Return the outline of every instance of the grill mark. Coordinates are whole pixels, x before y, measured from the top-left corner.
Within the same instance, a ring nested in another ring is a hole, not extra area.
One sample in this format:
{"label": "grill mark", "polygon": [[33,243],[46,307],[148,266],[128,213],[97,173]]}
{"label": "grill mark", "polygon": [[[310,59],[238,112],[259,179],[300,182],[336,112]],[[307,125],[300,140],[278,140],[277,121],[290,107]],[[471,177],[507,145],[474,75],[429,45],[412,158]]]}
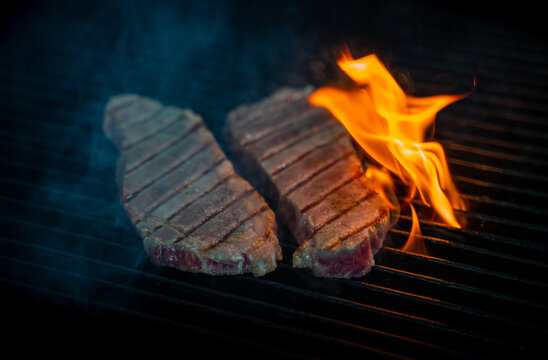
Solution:
{"label": "grill mark", "polygon": [[[242,146],[245,148],[260,141],[264,139],[275,135],[281,133],[294,123],[294,121],[298,121],[309,116],[311,112],[312,113],[318,111],[317,108],[312,107],[307,109],[303,112],[301,112],[297,118],[292,121],[288,121],[279,127],[270,127],[269,130],[262,134],[257,138],[252,139],[246,142],[245,136],[243,136]],[[290,115],[296,111],[298,114],[298,110],[295,110],[282,115],[290,120]]]}
{"label": "grill mark", "polygon": [[[361,204],[369,199],[376,192],[371,191],[362,198],[355,204],[341,213],[333,217],[321,225],[312,230],[312,233],[303,240],[303,243],[311,240],[316,234],[320,230],[334,221],[338,219],[348,213]],[[342,242],[349,237],[356,234],[365,229],[381,221],[380,219],[384,218],[386,215],[386,211],[382,210],[378,216],[371,222],[359,227],[342,237],[333,244],[328,245],[327,249],[331,248]]]}
{"label": "grill mark", "polygon": [[362,231],[367,228],[369,228],[381,222],[387,214],[386,210],[382,210],[376,218],[372,221],[363,226],[362,226],[355,230],[349,233],[338,240],[339,244],[343,242],[350,237]]}
{"label": "grill mark", "polygon": [[129,144],[123,148],[124,152],[129,150],[135,146],[149,139],[165,130],[167,128],[175,124],[185,116],[181,114],[176,117],[176,118],[173,122],[169,123],[168,123],[159,129],[139,140],[131,144]]}
{"label": "grill mark", "polygon": [[330,218],[323,224],[315,227],[312,231],[311,235],[309,236],[311,237],[315,234],[321,229],[326,226],[350,212],[357,207],[373,196],[375,192],[370,190],[361,198],[354,204],[345,209],[344,208],[341,212]]}
{"label": "grill mark", "polygon": [[187,237],[199,228],[204,225],[216,216],[237,202],[255,192],[256,191],[252,188],[243,192],[237,197],[215,212],[211,214],[207,217],[201,222],[197,225],[187,231],[181,236],[178,237],[174,242],[174,244],[177,243]]}
{"label": "grill mark", "polygon": [[339,161],[355,153],[353,150],[343,153],[340,157],[336,158],[330,162],[326,165],[309,175],[308,177],[303,179],[292,187],[284,193],[282,195],[287,197],[290,194],[302,186],[307,182],[311,180],[314,177],[333,166]]}
{"label": "grill mark", "polygon": [[337,191],[348,184],[356,180],[352,177],[348,179],[348,180],[332,189],[326,194],[324,194],[321,198],[314,202],[310,204],[309,204],[300,210],[303,214],[311,208],[315,206],[321,202],[330,195]]}
{"label": "grill mark", "polygon": [[268,154],[264,156],[259,159],[261,161],[265,161],[276,155],[278,153],[286,150],[302,142],[310,137],[323,132],[332,127],[337,127],[333,123],[329,121],[321,125],[317,128],[311,127],[309,131],[305,132],[294,138],[290,141],[285,143],[282,148]]}
{"label": "grill mark", "polygon": [[154,180],[135,191],[131,194],[126,197],[126,204],[130,202],[133,199],[141,192],[148,188],[158,181],[171,173],[179,167],[186,163],[190,159],[206,149],[206,148],[215,144],[215,140],[211,140],[199,148],[182,161],[178,163],[167,171]]}
{"label": "grill mark", "polygon": [[[153,208],[143,211],[139,213],[139,217],[136,221],[134,225],[136,225],[148,219],[155,219],[156,222],[167,224],[166,222],[158,217],[151,215],[151,213],[179,194],[181,192],[185,190],[191,186],[198,181],[201,177],[206,175],[215,169],[227,159],[221,158],[215,162],[208,168],[198,175],[194,180],[190,181],[181,188],[171,193],[164,199],[160,203],[155,205]],[[175,216],[180,213],[181,210],[205,195],[201,194],[200,196],[184,206],[183,208],[177,210],[175,214],[171,215],[167,220],[169,220]],[[227,180],[235,174],[230,174],[220,181]],[[158,226],[153,230],[157,230],[162,226]],[[214,187],[216,187],[220,184],[215,184]]]}
{"label": "grill mark", "polygon": [[[214,163],[207,169],[200,174],[192,181],[187,184],[178,190],[171,193],[163,200],[158,204],[152,208],[147,211],[147,213],[151,213],[155,210],[159,208],[167,202],[176,196],[181,192],[185,190],[194,184],[200,177],[205,176],[210,172],[217,168],[220,164],[227,160],[223,158],[223,159],[218,160]],[[176,212],[166,219],[169,220],[178,214],[185,208],[192,203],[205,195],[202,193],[200,196],[176,211]],[[232,174],[223,179],[225,180],[234,175]],[[219,185],[216,183],[215,187]]]}
{"label": "grill mark", "polygon": [[[182,236],[185,232],[176,224],[170,224],[163,219],[156,217],[157,216],[148,215],[147,218],[159,224],[152,231],[156,231],[162,227],[165,226],[170,228]],[[135,222],[134,226],[136,226],[140,223],[144,221],[145,221],[146,218],[141,218],[136,222]]]}
{"label": "grill mark", "polygon": [[[128,175],[132,172],[138,168],[156,157],[163,152],[169,149],[180,141],[184,140],[188,136],[198,129],[202,125],[198,122],[197,124],[188,129],[188,130],[178,137],[172,140],[167,146],[156,153],[151,154],[144,158],[139,163],[135,165],[131,168],[126,171],[126,175]],[[129,148],[125,148],[124,151],[127,151],[135,145],[140,143],[148,139],[161,132],[175,123],[171,123],[166,126],[153,134],[140,141],[136,143],[131,145]],[[176,122],[180,119],[178,118],[175,122]]]}
{"label": "grill mark", "polygon": [[[329,142],[319,145],[307,151],[296,158],[291,162],[284,165],[286,166],[282,167],[281,167],[276,170],[270,174],[271,177],[276,175],[302,159],[315,151],[327,146],[331,145],[332,143],[337,141],[341,138],[346,135],[343,131],[340,135],[333,139]],[[266,158],[265,161],[267,160]]]}
{"label": "grill mark", "polygon": [[328,246],[323,249],[325,250],[330,250],[337,245],[341,243],[341,240],[338,240]]}
{"label": "grill mark", "polygon": [[198,197],[183,206],[175,211],[175,212],[166,219],[166,221],[169,221],[178,215],[185,209],[195,202],[201,199],[225,183],[230,179],[236,176],[235,172],[223,178],[218,182],[210,189],[204,192]]}
{"label": "grill mark", "polygon": [[226,234],[223,237],[220,241],[213,245],[203,250],[206,252],[209,251],[225,241],[235,232],[245,223],[250,220],[268,210],[268,206],[267,205],[263,205],[260,209],[256,211],[249,215],[241,221]]}
{"label": "grill mark", "polygon": [[[184,140],[187,137],[200,127],[200,124],[197,124],[197,125],[187,132],[170,143],[164,148],[159,151],[158,152],[148,156],[147,158],[131,169],[127,171],[126,170],[125,176],[129,175],[140,167],[152,160],[161,154],[169,150],[180,141]],[[191,157],[197,154],[198,153],[194,153]]]}
{"label": "grill mark", "polygon": [[179,234],[182,234],[178,236],[184,236],[184,231],[175,224],[171,224],[167,222],[164,221],[163,224],[155,228],[154,231],[158,230],[162,225],[170,228]]}
{"label": "grill mark", "polygon": [[[273,127],[273,130],[264,136],[261,135],[261,138],[251,139],[251,141],[243,146],[255,149],[259,146],[259,153],[261,156],[260,161],[265,157],[269,157],[278,152],[277,147],[286,147],[286,143],[291,143],[304,137],[309,136],[320,131],[328,124],[334,123],[325,113],[318,112],[316,108],[310,108],[296,114],[296,120],[292,121],[289,115],[285,121],[282,120],[279,128],[275,125],[263,124],[262,128],[266,127],[269,132]],[[272,144],[272,139],[275,142]]]}
{"label": "grill mark", "polygon": [[[258,125],[261,126],[261,130],[266,127],[265,132],[259,135],[259,137],[248,140],[244,137],[242,145],[246,147],[253,145],[257,143],[271,138],[283,134],[289,130],[295,125],[295,120],[299,121],[314,117],[314,113],[315,108],[306,108],[301,111],[297,108],[285,113],[277,114],[268,120],[279,120],[274,122],[274,126],[272,126],[263,120]],[[293,115],[296,115],[296,119],[292,121]],[[279,126],[275,125],[279,122]],[[254,122],[253,125],[257,126]],[[311,117],[310,114],[313,114]],[[262,118],[257,119],[261,120]]]}

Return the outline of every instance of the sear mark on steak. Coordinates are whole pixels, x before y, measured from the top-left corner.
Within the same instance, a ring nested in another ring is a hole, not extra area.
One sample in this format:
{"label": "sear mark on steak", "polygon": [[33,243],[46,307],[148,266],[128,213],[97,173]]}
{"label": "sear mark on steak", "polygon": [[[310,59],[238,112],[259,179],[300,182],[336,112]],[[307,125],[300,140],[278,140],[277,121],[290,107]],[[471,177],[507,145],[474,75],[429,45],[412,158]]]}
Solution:
{"label": "sear mark on steak", "polygon": [[255,186],[260,187],[280,217],[288,226],[300,245],[293,255],[293,267],[308,268],[317,276],[348,278],[365,275],[374,263],[373,255],[380,249],[389,227],[389,210],[380,197],[372,191],[365,176],[358,156],[346,129],[325,109],[309,105],[308,98],[312,88],[306,88],[301,90],[283,89],[257,103],[238,107],[228,115],[225,133],[235,155],[241,160],[242,168]]}
{"label": "sear mark on steak", "polygon": [[121,151],[118,167],[118,183],[120,187],[121,201],[130,219],[143,239],[144,248],[153,263],[192,272],[198,272],[213,275],[251,273],[258,277],[275,269],[277,260],[281,260],[281,249],[278,243],[275,216],[261,196],[243,179],[235,173],[234,169],[199,116],[188,110],[165,106],[151,99],[135,95],[122,95],[111,98],[105,108],[104,131]]}

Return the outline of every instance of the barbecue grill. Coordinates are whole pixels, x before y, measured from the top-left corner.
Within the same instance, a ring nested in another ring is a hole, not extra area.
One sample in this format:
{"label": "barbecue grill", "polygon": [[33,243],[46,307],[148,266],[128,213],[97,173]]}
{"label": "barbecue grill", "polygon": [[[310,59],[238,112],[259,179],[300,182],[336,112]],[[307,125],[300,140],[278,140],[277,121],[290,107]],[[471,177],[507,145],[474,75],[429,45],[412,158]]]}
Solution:
{"label": "barbecue grill", "polygon": [[[51,344],[77,340],[99,345],[130,335],[136,351],[147,341],[150,346],[189,352],[203,344],[207,352],[314,357],[347,356],[477,358],[499,355],[537,357],[547,356],[547,234],[547,101],[548,48],[535,25],[508,11],[477,12],[469,5],[442,6],[427,2],[298,2],[260,3],[211,1],[186,3],[81,2],[28,4],[6,10],[2,25],[0,81],[1,156],[0,268],[3,328],[11,331],[6,344],[42,340]],[[427,255],[402,251],[411,226],[410,209],[404,209],[396,226],[391,230],[370,274],[349,280],[316,278],[308,271],[291,268],[291,255],[296,247],[282,224],[279,235],[285,257],[276,270],[259,279],[250,275],[213,277],[151,265],[120,203],[115,179],[117,151],[101,130],[104,106],[111,96],[131,92],[154,98],[166,104],[190,108],[199,113],[230,156],[221,133],[227,113],[238,105],[259,100],[282,86],[322,85],[332,80],[334,67],[329,55],[344,42],[358,56],[374,52],[384,61],[406,91],[418,96],[470,91],[478,83],[472,95],[438,113],[435,134],[444,147],[454,179],[469,205],[469,211],[456,213],[464,229],[452,229],[427,217],[428,209],[418,206]]]}

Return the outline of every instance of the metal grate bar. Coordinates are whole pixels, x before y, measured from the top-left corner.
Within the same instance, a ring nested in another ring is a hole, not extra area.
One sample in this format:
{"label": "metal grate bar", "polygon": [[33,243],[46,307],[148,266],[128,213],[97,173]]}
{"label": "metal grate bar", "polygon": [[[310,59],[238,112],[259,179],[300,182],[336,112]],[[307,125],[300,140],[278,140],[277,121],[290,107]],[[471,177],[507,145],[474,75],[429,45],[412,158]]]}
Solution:
{"label": "metal grate bar", "polygon": [[[236,297],[233,302],[231,298],[234,296],[227,297],[227,292],[217,294],[223,296],[223,302],[221,306],[226,307],[228,306],[232,308],[228,311],[234,311],[234,306],[238,307],[237,306],[238,301],[245,301],[247,304],[247,308],[251,307],[254,308],[259,304],[262,311],[261,314],[263,316],[269,316],[265,314],[262,314],[263,311],[262,307],[270,308],[268,314],[277,315],[280,311],[284,313],[286,318],[293,313],[293,316],[298,316],[301,320],[303,325],[310,325],[315,326],[315,329],[324,329],[317,321],[322,319],[312,316],[316,321],[312,324],[307,324],[306,318],[307,314],[300,311],[292,311],[288,309],[277,306],[273,306],[269,304],[261,303],[257,304],[257,302],[247,298]],[[367,328],[357,327],[354,325],[348,324],[331,319],[326,323],[332,327],[335,327],[338,334],[341,335],[341,330],[346,330],[340,326],[348,326],[355,331],[360,331],[367,330]],[[224,310],[219,310],[217,306],[210,306],[212,301],[207,301],[208,305],[197,305],[203,308],[203,311],[217,313]],[[184,303],[185,307],[188,306],[192,307],[196,310],[197,303],[185,301],[180,301],[178,300],[181,295],[180,292],[181,288],[178,285],[177,288],[179,289],[177,297],[170,300]],[[158,295],[154,293],[148,293],[148,291],[138,290],[135,291],[141,292],[145,292],[144,296],[145,295],[152,297],[165,297],[162,295]],[[408,346],[413,343],[422,347],[427,343],[423,343],[415,341],[407,341],[405,344]],[[239,315],[232,313],[231,320],[232,322],[237,319],[241,321],[242,315]],[[381,332],[377,332],[372,335],[376,335],[377,339],[376,344],[380,346],[378,339],[379,335],[384,335],[386,334]],[[367,333],[359,333],[355,336],[370,336],[373,334],[365,332]],[[403,338],[389,334],[388,335],[397,340],[401,340]],[[254,316],[251,320],[256,321],[258,315],[255,311]],[[120,286],[115,283],[110,282],[108,285],[115,286]],[[39,266],[45,270],[49,270],[47,266]],[[134,288],[126,287],[126,290],[130,291],[134,290]],[[205,291],[209,292],[209,289],[200,289],[199,288],[200,292]],[[300,333],[304,330],[300,329],[296,329],[298,335]],[[193,292],[193,298],[197,295],[200,296],[199,293]],[[167,306],[163,303],[160,308],[164,308]],[[314,335],[317,336],[322,336],[316,332]],[[279,327],[280,326],[277,322],[275,326]],[[35,265],[31,263],[28,263],[30,266]],[[101,284],[104,281],[100,280]],[[54,269],[55,272],[59,270]],[[276,340],[280,341],[278,337]],[[77,273],[76,276],[80,276]],[[303,320],[303,314],[305,317]]]}
{"label": "metal grate bar", "polygon": [[[448,240],[426,235],[423,235],[418,238],[425,240],[430,255],[452,261],[469,264],[475,264],[484,269],[488,269],[503,273],[507,273],[514,276],[521,276],[527,279],[535,280],[540,282],[544,278],[543,274],[546,270],[547,265],[544,263],[495,251],[491,249],[487,250],[463,244],[456,243]],[[400,238],[400,242],[406,240],[410,232],[397,229],[392,229],[391,234],[396,235]]]}
{"label": "metal grate bar", "polygon": [[409,272],[419,268],[423,270],[423,274],[427,276],[440,277],[449,281],[467,285],[474,287],[480,287],[490,291],[511,296],[518,297],[524,296],[529,299],[539,299],[545,289],[545,284],[510,275],[459,263],[439,258],[404,252],[398,249],[386,246],[383,250],[381,265]]}
{"label": "metal grate bar", "polygon": [[[507,219],[475,213],[471,210],[466,212],[456,211],[458,218],[463,220],[463,224],[466,225],[464,229],[455,229],[447,227],[445,224],[439,222],[426,220],[421,220],[421,224],[431,227],[450,229],[456,234],[478,231],[495,236],[503,236],[512,237],[515,239],[521,239],[527,243],[534,244],[544,244],[543,238],[548,230],[545,226],[529,222],[521,222],[514,219]],[[417,208],[424,209],[426,214],[431,213],[430,209],[421,204],[416,204]],[[411,221],[411,217],[406,214],[402,214],[401,219],[407,221]]]}
{"label": "metal grate bar", "polygon": [[[482,288],[472,287],[438,278],[431,277],[419,274],[391,268],[380,265],[376,265],[372,270],[369,277],[367,278],[367,282],[383,286],[388,286],[408,292],[412,292],[431,297],[443,299],[450,302],[489,311],[495,311],[499,313],[511,314],[514,317],[530,321],[534,321],[541,314],[546,312],[546,308],[542,303],[536,302],[526,299],[509,296],[502,296],[498,293],[488,291]],[[517,306],[523,311],[518,312],[514,311]]]}
{"label": "metal grate bar", "polygon": [[[37,247],[43,250],[58,252],[60,252],[52,249],[44,248],[40,246],[32,244],[25,244],[25,246]],[[101,261],[96,261],[93,259],[86,259],[87,260],[95,262],[96,262],[100,265],[111,266],[116,266],[112,264],[108,264]],[[4,238],[4,241],[14,242],[18,243],[18,241]],[[73,256],[77,256],[78,257],[79,255],[63,253],[65,255]],[[133,271],[134,270],[128,269],[125,270]],[[358,293],[363,294],[362,292],[358,292]],[[273,286],[277,286],[279,285],[275,285]]]}
{"label": "metal grate bar", "polygon": [[[231,311],[239,310],[240,312],[245,314],[249,308],[266,307],[267,309],[261,311],[262,316],[267,316],[271,317],[277,313],[284,312],[284,317],[293,316],[297,316],[303,321],[302,325],[306,325],[306,320],[302,317],[313,319],[315,323],[309,324],[318,328],[319,323],[326,322],[327,325],[334,326],[338,334],[348,328],[358,332],[355,336],[375,336],[373,343],[378,343],[379,337],[391,341],[400,342],[399,346],[417,346],[423,351],[428,348],[435,352],[442,350],[437,346],[383,332],[362,327],[332,319],[324,319],[315,315],[270,304],[244,297],[231,295],[224,291],[217,291],[188,284],[177,282],[129,268],[122,269],[136,276],[154,277],[156,281],[172,283],[166,288],[171,288],[176,285],[178,297],[170,297],[169,301],[176,301],[182,303],[181,305],[194,307],[199,306],[197,302],[187,303],[189,302],[179,300],[182,294],[179,292],[184,291],[192,291],[192,297],[199,296],[201,299],[201,293],[211,293],[215,297],[209,296],[208,298],[215,299],[222,298],[222,307],[232,307]],[[23,262],[27,265],[39,267],[46,270],[60,271],[68,275],[82,277],[82,275],[64,270],[54,269],[48,266],[39,265],[22,260],[14,260],[16,261]],[[120,284],[102,280],[94,277],[87,277],[94,281],[98,281],[110,287],[120,287]],[[97,264],[97,266],[109,267],[114,266],[109,264],[84,257],[79,258],[84,261],[89,261]],[[204,307],[204,310],[210,312],[218,312],[218,304],[215,306],[210,306]],[[125,290],[135,292],[143,291],[130,286],[121,285]],[[145,290],[147,296],[160,297],[165,296],[155,293],[151,293]],[[55,253],[59,255],[72,257],[72,255],[56,251]],[[245,307],[240,306],[238,308],[237,304],[242,302],[246,303]],[[241,278],[240,281],[249,280],[253,281],[253,278]],[[242,317],[242,315],[238,315],[234,312],[231,317]],[[53,251],[44,247],[40,250],[49,251]],[[211,304],[211,300],[206,300],[205,304]],[[56,265],[63,262],[57,260]],[[164,288],[156,288],[165,292]],[[7,258],[3,259],[13,261],[13,259]],[[267,315],[266,310],[273,315]],[[183,290],[183,286],[188,289],[189,290]],[[313,334],[316,336],[321,336],[321,334]],[[298,335],[302,330],[297,330]],[[276,288],[279,290],[279,283]],[[256,315],[252,320],[257,319]]]}
{"label": "metal grate bar", "polygon": [[[406,58],[397,59],[397,63],[410,67],[420,69],[426,72],[442,72],[447,73],[451,70],[454,72],[463,72],[478,71],[478,75],[485,73],[486,78],[496,80],[504,81],[504,83],[518,85],[544,85],[536,76],[540,73],[545,72],[546,68],[541,65],[535,68],[536,64],[533,62],[528,64],[533,71],[528,71],[524,63],[520,63],[503,61],[499,58],[494,58],[488,59],[484,56],[481,57],[481,63],[478,63],[478,58],[467,54],[463,54],[466,50],[458,52],[451,52],[452,57],[447,54],[451,51],[444,47],[442,55],[431,48],[427,48],[421,49],[421,54],[416,54],[416,49],[410,48],[408,43],[401,42],[397,45]],[[508,73],[508,66],[514,66],[512,73]],[[426,62],[429,66],[424,66]]]}
{"label": "metal grate bar", "polygon": [[[262,344],[255,341],[251,342],[247,342],[239,337],[235,336],[231,336],[225,333],[215,332],[214,330],[192,325],[182,322],[177,322],[165,317],[149,314],[142,311],[133,310],[123,306],[114,305],[110,302],[100,301],[55,290],[38,285],[33,285],[15,280],[0,278],[0,283],[7,284],[19,289],[29,290],[33,293],[39,292],[43,298],[56,299],[61,298],[66,308],[70,308],[81,307],[84,303],[87,309],[99,308],[102,314],[107,310],[127,315],[145,321],[152,333],[164,336],[163,340],[167,342],[170,338],[170,332],[175,332],[177,329],[182,330],[186,333],[180,335],[191,341],[198,335],[201,337],[195,339],[196,343],[200,343],[204,337],[220,346],[223,344],[228,349],[234,346],[234,343],[252,348],[256,351],[263,351],[267,354],[277,354],[290,357],[301,358],[301,357],[308,358],[303,354],[289,352],[289,349],[283,349]],[[32,329],[24,329],[28,336],[38,330],[44,331],[48,329],[41,329],[40,323]],[[107,334],[111,331],[121,330],[119,326],[114,326],[105,332]],[[121,332],[131,335],[127,328],[123,327]],[[68,342],[74,334],[66,334],[65,338]],[[62,320],[51,318],[58,323],[64,324]],[[155,337],[150,334],[149,340]],[[89,310],[90,313],[97,312]]]}
{"label": "metal grate bar", "polygon": [[[443,146],[450,158],[460,159],[469,157],[471,159],[478,159],[478,157],[483,160],[489,159],[489,164],[493,163],[502,166],[506,166],[515,168],[519,168],[523,166],[534,166],[540,169],[548,168],[548,162],[541,159],[535,159],[530,157],[495,151],[482,149],[477,147],[469,146],[449,141],[442,141]],[[485,161],[481,161],[481,163],[485,163]]]}
{"label": "metal grate bar", "polygon": [[470,103],[465,106],[454,106],[451,110],[456,114],[461,114],[465,116],[481,116],[482,120],[495,123],[501,123],[511,127],[518,126],[523,126],[525,123],[528,128],[532,128],[538,130],[546,130],[547,124],[544,116],[531,116],[531,115],[507,111],[505,108],[481,104],[481,105]]}

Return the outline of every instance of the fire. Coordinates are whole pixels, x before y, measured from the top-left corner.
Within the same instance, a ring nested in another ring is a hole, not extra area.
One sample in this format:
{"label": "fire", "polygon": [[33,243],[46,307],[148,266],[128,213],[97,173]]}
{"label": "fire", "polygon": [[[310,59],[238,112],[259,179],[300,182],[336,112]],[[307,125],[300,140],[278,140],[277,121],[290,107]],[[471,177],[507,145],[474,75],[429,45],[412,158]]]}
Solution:
{"label": "fire", "polygon": [[406,95],[383,64],[374,54],[357,59],[352,58],[349,51],[344,51],[337,64],[342,71],[356,83],[356,87],[348,89],[327,86],[316,90],[308,99],[312,105],[325,107],[343,124],[354,139],[369,156],[381,165],[385,170],[369,166],[365,175],[370,178],[376,191],[381,195],[394,211],[399,213],[400,205],[394,194],[395,190],[394,181],[391,176],[397,176],[408,188],[409,198],[405,200],[411,208],[413,222],[408,242],[404,248],[410,250],[415,236],[421,234],[416,213],[410,202],[417,192],[424,204],[433,209],[443,222],[450,226],[457,228],[461,227],[455,216],[453,209],[465,210],[466,206],[452,180],[442,146],[437,142],[424,140],[426,132],[433,127],[436,114],[443,108],[469,95],[440,95],[420,98]]}

